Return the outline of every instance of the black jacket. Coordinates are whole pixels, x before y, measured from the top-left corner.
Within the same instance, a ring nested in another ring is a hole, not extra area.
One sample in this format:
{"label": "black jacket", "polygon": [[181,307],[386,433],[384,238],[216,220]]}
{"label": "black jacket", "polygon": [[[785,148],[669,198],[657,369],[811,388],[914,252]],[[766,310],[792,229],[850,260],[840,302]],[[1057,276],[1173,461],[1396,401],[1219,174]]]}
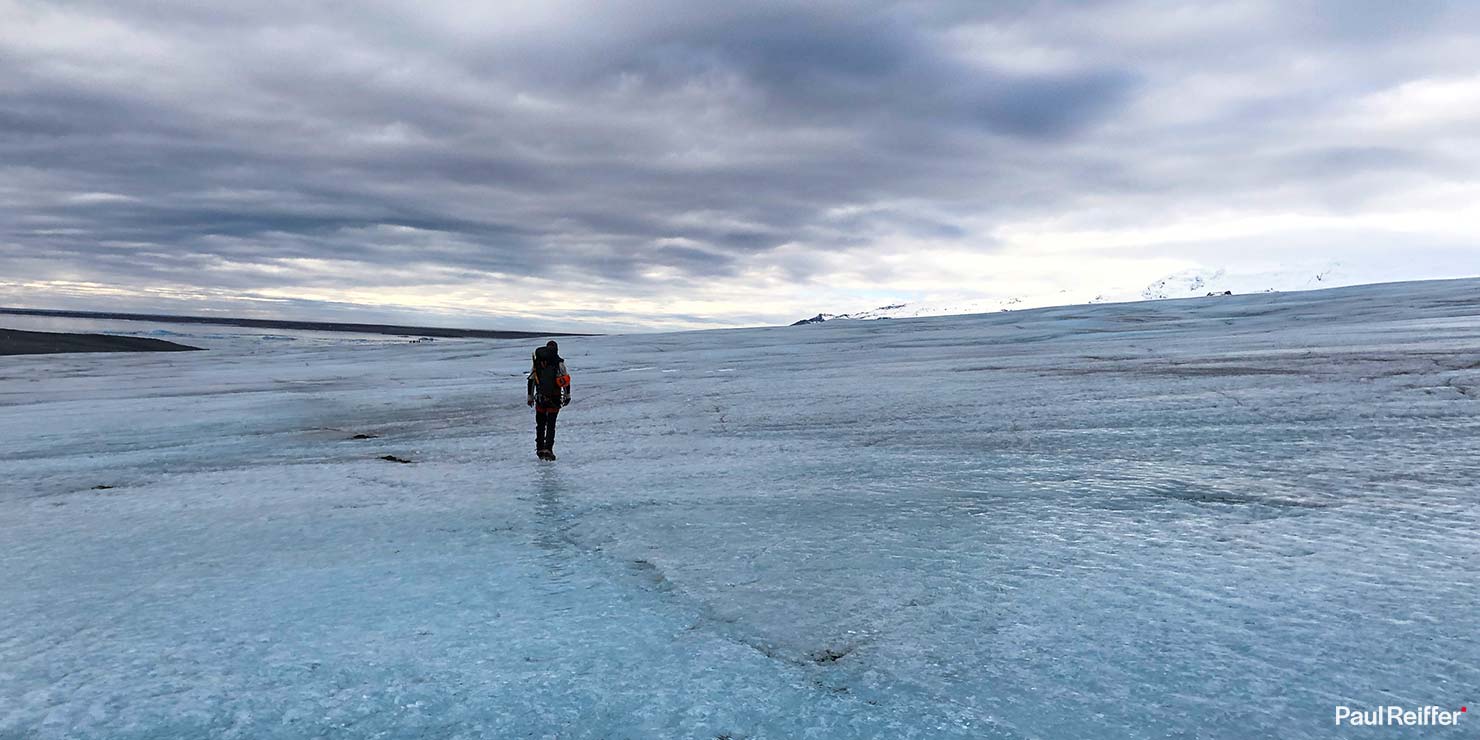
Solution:
{"label": "black jacket", "polygon": [[527,380],[527,391],[530,400],[534,401],[540,411],[557,411],[570,400],[570,377],[562,358],[548,348],[542,347],[534,352],[532,369]]}

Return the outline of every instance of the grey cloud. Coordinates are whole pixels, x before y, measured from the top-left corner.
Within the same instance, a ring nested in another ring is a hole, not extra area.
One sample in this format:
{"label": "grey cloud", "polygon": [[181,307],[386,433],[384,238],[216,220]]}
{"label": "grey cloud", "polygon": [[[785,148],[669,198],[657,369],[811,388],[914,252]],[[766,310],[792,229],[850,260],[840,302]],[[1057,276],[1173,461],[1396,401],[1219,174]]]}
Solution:
{"label": "grey cloud", "polygon": [[[1260,4],[1286,22],[1162,36],[1103,32],[1165,22],[1165,5],[1133,2],[856,4],[762,2],[714,8],[685,3],[583,4],[515,34],[501,31],[522,9],[393,2],[368,3],[353,12],[297,3],[209,4],[157,1],[0,6],[0,25],[19,28],[50,9],[68,14],[49,34],[124,28],[132,40],[115,56],[83,43],[0,35],[0,79],[0,272],[27,279],[91,273],[136,288],[219,259],[245,263],[307,257],[349,260],[390,273],[407,260],[443,266],[460,274],[551,276],[652,297],[670,286],[644,276],[660,266],[697,286],[766,259],[798,278],[823,262],[805,257],[903,235],[993,249],[994,240],[963,225],[1075,211],[1090,202],[1124,220],[1166,209],[1260,198],[1270,187],[1314,205],[1382,190],[1352,171],[1462,176],[1442,155],[1376,138],[1331,142],[1319,126],[1333,107],[1357,94],[1422,76],[1470,73],[1468,66],[1413,50],[1476,22],[1466,5],[1436,3],[1406,14],[1385,3]],[[1139,101],[1196,87],[1201,75],[1257,74],[1268,65],[1260,87],[1214,113],[1170,123],[1136,119]],[[956,37],[974,28],[996,28],[1027,45],[974,58]],[[1330,74],[1286,85],[1281,65],[1308,57],[1324,60]],[[249,290],[246,276],[197,270],[204,288]],[[76,200],[78,193],[117,193],[131,200]],[[1042,48],[1056,52],[1052,65],[1029,64]],[[922,204],[920,212],[902,212],[898,202]]]}

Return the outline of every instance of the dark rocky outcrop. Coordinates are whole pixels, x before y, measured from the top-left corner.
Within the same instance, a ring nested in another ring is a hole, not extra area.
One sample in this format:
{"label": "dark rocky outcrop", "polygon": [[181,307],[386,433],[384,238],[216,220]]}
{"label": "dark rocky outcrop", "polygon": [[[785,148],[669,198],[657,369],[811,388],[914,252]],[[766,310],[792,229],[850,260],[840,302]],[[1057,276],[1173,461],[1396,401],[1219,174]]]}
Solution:
{"label": "dark rocky outcrop", "polygon": [[124,352],[193,351],[202,349],[157,339],[150,338],[94,334],[79,334],[40,332],[0,329],[0,355],[72,353]]}

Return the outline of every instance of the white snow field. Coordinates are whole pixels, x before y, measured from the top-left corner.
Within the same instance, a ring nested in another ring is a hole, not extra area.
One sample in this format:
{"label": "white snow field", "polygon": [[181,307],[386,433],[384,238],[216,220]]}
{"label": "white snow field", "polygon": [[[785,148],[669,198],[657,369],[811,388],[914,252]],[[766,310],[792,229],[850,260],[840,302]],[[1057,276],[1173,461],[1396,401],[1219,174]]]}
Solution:
{"label": "white snow field", "polygon": [[1338,728],[1335,707],[1480,705],[1480,279],[804,327],[562,339],[576,400],[560,417],[556,464],[536,461],[523,377],[534,342],[337,343],[180,335],[212,352],[0,358],[0,738],[1185,738],[1476,737],[1480,717],[1469,711],[1455,727]]}

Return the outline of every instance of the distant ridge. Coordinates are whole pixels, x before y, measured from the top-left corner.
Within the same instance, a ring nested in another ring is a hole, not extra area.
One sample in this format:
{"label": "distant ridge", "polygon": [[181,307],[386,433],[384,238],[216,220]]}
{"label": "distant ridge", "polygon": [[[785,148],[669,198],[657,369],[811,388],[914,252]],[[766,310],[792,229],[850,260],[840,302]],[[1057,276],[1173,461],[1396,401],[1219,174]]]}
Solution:
{"label": "distant ridge", "polygon": [[797,326],[837,320],[870,320],[989,313],[1055,306],[1078,305],[1278,292],[1294,292],[1364,284],[1362,273],[1352,273],[1338,261],[1317,267],[1287,268],[1270,272],[1234,273],[1224,269],[1192,269],[1169,275],[1139,290],[1107,289],[1092,292],[1062,290],[1052,293],[963,300],[951,303],[896,303],[862,311],[843,313],[822,312],[790,324]]}
{"label": "distant ridge", "polygon": [[20,331],[0,328],[0,356],[69,353],[153,352],[196,351],[200,348],[157,339],[106,335]]}
{"label": "distant ridge", "polygon": [[592,334],[489,330],[334,322],[318,322],[218,317],[185,316],[12,308],[0,307],[0,314],[176,323],[238,326],[257,328],[317,331],[452,338],[516,339],[555,336],[592,336]]}

